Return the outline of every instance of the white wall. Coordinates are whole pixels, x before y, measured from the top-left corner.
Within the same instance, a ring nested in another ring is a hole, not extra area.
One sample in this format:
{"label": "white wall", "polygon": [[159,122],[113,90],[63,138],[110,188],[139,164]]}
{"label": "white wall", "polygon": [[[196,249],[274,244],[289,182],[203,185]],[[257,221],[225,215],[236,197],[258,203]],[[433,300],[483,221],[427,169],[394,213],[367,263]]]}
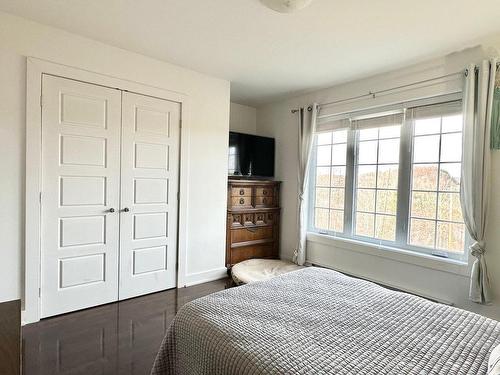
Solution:
{"label": "white wall", "polygon": [[[500,227],[500,195],[494,193],[500,190],[500,173],[494,173],[500,169],[500,151],[493,154],[493,168],[492,197],[489,229],[487,234],[488,252],[486,256],[496,299],[493,306],[481,306],[468,301],[468,273],[471,265],[462,267],[462,275],[453,271],[453,266],[431,268],[431,262],[424,262],[420,265],[408,263],[406,258],[398,260],[380,256],[380,252],[365,247],[362,251],[355,251],[349,246],[308,241],[308,261],[333,268],[362,277],[453,303],[457,306],[500,319]],[[280,102],[268,104],[257,109],[257,130],[259,134],[276,137],[276,171],[277,179],[282,180],[282,213],[281,256],[286,259],[291,259],[296,240],[297,204],[297,116],[290,113],[290,109],[316,102],[323,103],[351,97],[369,92],[393,87],[459,71],[465,67],[467,63],[478,61],[484,54],[483,49],[476,48],[425,63],[390,73],[367,78],[307,94]],[[374,101],[367,100],[358,104],[368,106],[373,105]]]}
{"label": "white wall", "polygon": [[25,82],[26,60],[18,54],[0,48],[0,165],[0,237],[1,241],[0,250],[2,257],[0,264],[0,272],[2,276],[0,284],[0,302],[19,298],[22,293],[22,270],[21,263],[23,259],[24,233],[23,229],[24,211],[24,174],[25,152]]}
{"label": "white wall", "polygon": [[0,263],[0,302],[23,297],[24,221],[25,135],[25,110],[26,56],[31,56],[82,69],[186,94],[190,99],[190,134],[188,210],[187,269],[186,282],[192,283],[224,276],[225,220],[230,85],[228,81],[218,79],[91,40],[3,13],[0,13],[0,184],[0,248],[2,257]]}
{"label": "white wall", "polygon": [[232,102],[230,104],[230,130],[232,131],[244,133],[249,134],[256,134],[257,120],[257,112],[256,108]]}

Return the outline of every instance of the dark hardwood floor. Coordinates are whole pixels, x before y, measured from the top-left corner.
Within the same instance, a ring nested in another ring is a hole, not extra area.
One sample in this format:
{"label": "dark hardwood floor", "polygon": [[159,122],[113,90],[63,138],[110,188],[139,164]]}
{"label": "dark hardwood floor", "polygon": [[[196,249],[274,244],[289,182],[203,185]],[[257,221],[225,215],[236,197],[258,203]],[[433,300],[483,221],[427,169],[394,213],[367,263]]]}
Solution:
{"label": "dark hardwood floor", "polygon": [[0,303],[0,374],[20,375],[21,325],[20,315],[21,309],[21,300],[14,300]]}
{"label": "dark hardwood floor", "polygon": [[38,323],[23,327],[23,374],[28,375],[45,375],[74,374],[105,375],[111,374],[132,375],[149,374],[157,351],[169,325],[178,310],[186,303],[192,300],[226,288],[230,282],[225,279],[186,288],[175,289],[59,316],[42,320]]}

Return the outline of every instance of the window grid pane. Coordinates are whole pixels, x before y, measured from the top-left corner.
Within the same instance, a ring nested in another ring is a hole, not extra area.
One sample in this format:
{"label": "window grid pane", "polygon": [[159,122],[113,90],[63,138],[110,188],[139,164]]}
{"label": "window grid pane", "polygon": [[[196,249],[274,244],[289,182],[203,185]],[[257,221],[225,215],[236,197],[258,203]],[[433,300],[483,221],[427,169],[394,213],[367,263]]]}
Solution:
{"label": "window grid pane", "polygon": [[396,238],[396,222],[399,164],[399,157],[401,125],[393,125],[395,126],[359,130],[357,134],[357,154],[355,160],[356,179],[355,196],[354,235],[368,237],[375,239],[394,242]]}
{"label": "window grid pane", "polygon": [[347,129],[325,133],[316,134],[316,145],[315,149],[316,163],[314,189],[314,227],[320,231],[344,232],[344,217],[346,164],[347,146]]}
{"label": "window grid pane", "polygon": [[[462,114],[440,116],[440,102],[437,107],[408,107],[400,124],[376,128],[349,129],[316,134],[313,152],[313,166],[310,171],[314,174],[310,180],[310,224],[313,230],[339,237],[353,237],[361,241],[394,246],[415,251],[463,260],[465,253],[466,230],[461,211],[460,200]],[[457,113],[461,104],[456,101]]]}
{"label": "window grid pane", "polygon": [[408,244],[415,246],[463,254],[465,245],[465,228],[462,215],[459,195],[460,191],[461,153],[462,133],[461,128],[462,116],[456,116],[442,117],[436,116],[430,119],[414,121],[412,140],[413,145],[409,227]]}

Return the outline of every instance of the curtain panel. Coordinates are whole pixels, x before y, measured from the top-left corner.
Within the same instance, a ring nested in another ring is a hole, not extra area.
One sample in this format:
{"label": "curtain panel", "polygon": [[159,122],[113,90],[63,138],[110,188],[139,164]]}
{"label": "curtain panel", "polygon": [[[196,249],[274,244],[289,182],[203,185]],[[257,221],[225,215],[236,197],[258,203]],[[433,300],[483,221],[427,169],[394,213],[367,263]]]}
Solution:
{"label": "curtain panel", "polygon": [[316,127],[318,108],[318,104],[314,103],[309,108],[300,108],[299,112],[298,133],[298,224],[297,222],[298,235],[296,247],[294,253],[294,262],[300,265],[304,265],[306,258],[307,213],[308,211],[307,204],[307,191],[313,144]]}
{"label": "curtain panel", "polygon": [[464,121],[463,144],[463,160],[461,184],[461,202],[464,220],[469,234],[473,241],[470,247],[471,254],[476,258],[471,271],[469,299],[477,303],[486,304],[490,303],[492,299],[486,261],[484,256],[485,250],[485,236],[490,184],[490,135],[492,115],[493,95],[495,82],[496,64],[496,59],[489,61],[484,61],[478,66],[470,65],[467,70],[463,98],[463,115]]}
{"label": "curtain panel", "polygon": [[497,66],[496,72],[494,93],[493,96],[492,118],[491,125],[491,149],[500,150],[500,66]]}

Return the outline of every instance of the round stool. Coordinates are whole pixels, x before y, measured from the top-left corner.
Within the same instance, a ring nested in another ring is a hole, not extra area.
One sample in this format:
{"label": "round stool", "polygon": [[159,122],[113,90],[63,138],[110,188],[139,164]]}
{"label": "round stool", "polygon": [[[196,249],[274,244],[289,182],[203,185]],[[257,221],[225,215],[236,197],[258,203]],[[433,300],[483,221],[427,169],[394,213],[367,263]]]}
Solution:
{"label": "round stool", "polygon": [[266,280],[276,276],[303,268],[303,266],[299,266],[291,262],[272,259],[251,259],[235,264],[231,269],[231,274],[235,284],[240,285],[258,281]]}

